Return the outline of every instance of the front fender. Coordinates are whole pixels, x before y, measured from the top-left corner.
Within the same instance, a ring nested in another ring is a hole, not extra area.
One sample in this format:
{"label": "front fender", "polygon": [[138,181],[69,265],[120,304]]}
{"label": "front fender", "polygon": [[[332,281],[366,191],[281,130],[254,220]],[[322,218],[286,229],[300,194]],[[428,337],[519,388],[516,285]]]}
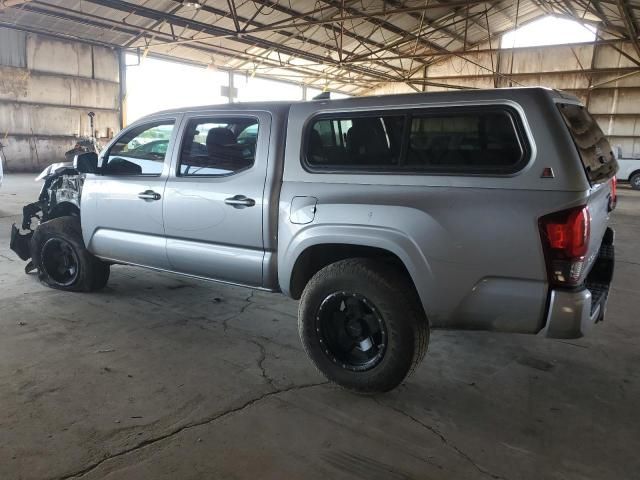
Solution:
{"label": "front fender", "polygon": [[428,312],[428,305],[433,305],[430,293],[434,291],[432,270],[427,259],[414,241],[401,231],[391,228],[376,226],[336,224],[325,224],[317,225],[313,224],[299,230],[292,236],[287,245],[279,249],[278,268],[278,275],[281,291],[291,297],[290,289],[293,270],[300,255],[309,248],[318,245],[339,244],[379,248],[390,252],[400,259],[411,276],[425,311]]}

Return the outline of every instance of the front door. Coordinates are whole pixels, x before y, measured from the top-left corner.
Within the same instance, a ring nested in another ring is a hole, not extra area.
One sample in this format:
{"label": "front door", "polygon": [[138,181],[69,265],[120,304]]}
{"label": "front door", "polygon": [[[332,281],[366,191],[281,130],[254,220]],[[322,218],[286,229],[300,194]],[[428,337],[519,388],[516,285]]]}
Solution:
{"label": "front door", "polygon": [[83,189],[81,210],[83,235],[90,251],[101,258],[156,268],[169,269],[162,212],[164,191],[170,164],[170,157],[175,139],[178,118],[161,118],[135,125],[123,132],[102,157],[102,174],[88,176]]}
{"label": "front door", "polygon": [[237,114],[215,113],[185,119],[184,132],[175,163],[166,186],[164,198],[164,221],[167,240],[167,253],[172,270],[187,274],[233,283],[254,286],[262,286],[262,267],[264,255],[263,234],[263,201],[269,144],[270,116],[262,111],[254,114],[243,112]]}

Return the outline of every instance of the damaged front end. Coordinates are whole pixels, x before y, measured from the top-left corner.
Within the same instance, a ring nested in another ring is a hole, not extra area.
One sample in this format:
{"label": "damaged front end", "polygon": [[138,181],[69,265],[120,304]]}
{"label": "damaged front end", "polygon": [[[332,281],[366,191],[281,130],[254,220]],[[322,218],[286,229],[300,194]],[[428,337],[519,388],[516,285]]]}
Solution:
{"label": "damaged front end", "polygon": [[[58,163],[49,166],[37,177],[35,181],[45,180],[37,201],[24,206],[22,222],[20,226],[13,223],[10,240],[10,247],[22,260],[27,261],[32,257],[31,246],[31,240],[38,225],[51,219],[66,215],[80,215],[80,201],[84,177],[74,165],[74,163]],[[34,269],[30,261],[25,269],[27,273]]]}

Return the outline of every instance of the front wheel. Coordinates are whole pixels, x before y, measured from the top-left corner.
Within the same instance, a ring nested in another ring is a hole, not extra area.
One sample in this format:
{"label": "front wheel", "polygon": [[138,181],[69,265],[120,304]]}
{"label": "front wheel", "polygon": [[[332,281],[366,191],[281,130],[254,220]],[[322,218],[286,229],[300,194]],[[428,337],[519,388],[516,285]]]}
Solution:
{"label": "front wheel", "polygon": [[632,175],[629,181],[630,181],[630,186],[635,190],[640,190],[640,173],[635,173],[637,174]]}
{"label": "front wheel", "polygon": [[363,258],[339,261],[322,269],[309,281],[303,293],[299,309],[299,332],[305,350],[318,369],[330,380],[347,389],[361,393],[373,393],[389,391],[397,386],[416,368],[426,353],[429,337],[428,323],[413,287],[406,275],[394,265]]}
{"label": "front wheel", "polygon": [[33,265],[38,271],[38,275],[41,281],[48,286],[61,290],[81,292],[88,292],[98,290],[106,286],[110,272],[110,266],[91,254],[86,248],[83,241],[79,217],[65,216],[50,220],[39,225],[32,238],[32,253]]}

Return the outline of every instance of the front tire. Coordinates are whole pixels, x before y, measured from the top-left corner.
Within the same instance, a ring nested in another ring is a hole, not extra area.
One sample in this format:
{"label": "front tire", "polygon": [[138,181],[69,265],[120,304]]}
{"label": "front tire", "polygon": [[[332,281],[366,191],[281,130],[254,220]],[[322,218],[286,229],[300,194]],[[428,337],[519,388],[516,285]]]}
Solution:
{"label": "front tire", "polygon": [[110,272],[110,266],[91,254],[84,245],[79,218],[74,216],[65,216],[50,220],[39,225],[32,238],[32,254],[33,264],[37,268],[39,279],[48,286],[60,290],[79,292],[90,292],[104,288],[107,284]]}
{"label": "front tire", "polygon": [[343,260],[327,266],[315,274],[304,289],[299,308],[299,332],[305,350],[319,371],[332,381],[349,390],[367,394],[389,391],[397,386],[414,371],[426,353],[429,337],[428,323],[416,293],[407,275],[394,265],[364,258]]}
{"label": "front tire", "polygon": [[633,175],[629,178],[631,188],[635,190],[640,190],[640,173],[637,173]]}

